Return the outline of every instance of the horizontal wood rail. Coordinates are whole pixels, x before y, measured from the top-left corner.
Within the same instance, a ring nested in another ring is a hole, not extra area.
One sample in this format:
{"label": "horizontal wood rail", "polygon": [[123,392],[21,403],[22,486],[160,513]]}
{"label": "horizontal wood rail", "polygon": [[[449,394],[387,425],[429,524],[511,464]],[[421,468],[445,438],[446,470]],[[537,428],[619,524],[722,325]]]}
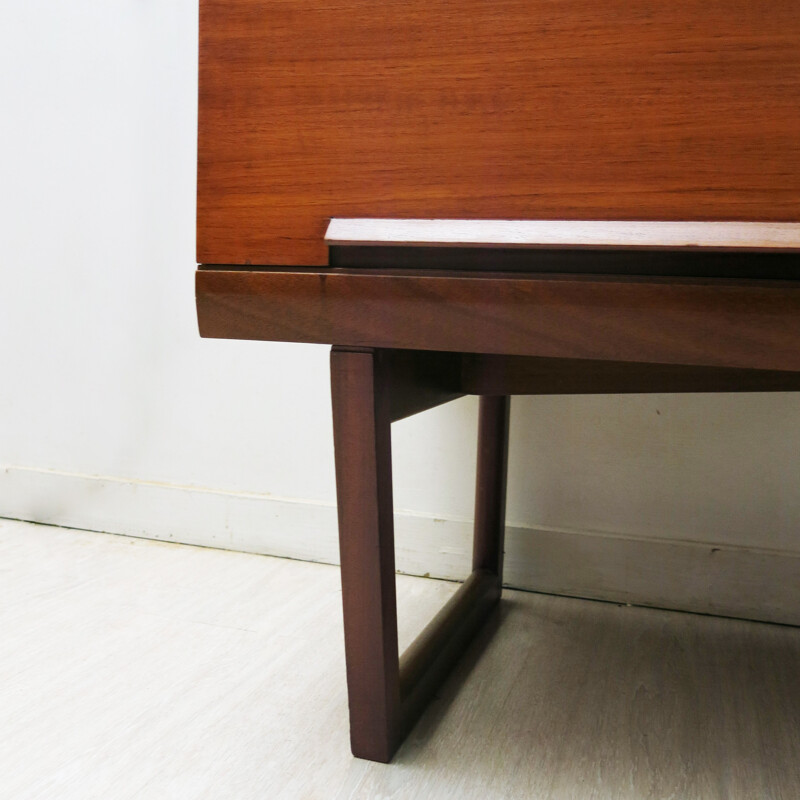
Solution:
{"label": "horizontal wood rail", "polygon": [[485,569],[476,569],[400,657],[399,668],[400,695],[403,732],[410,730],[436,690],[448,674],[468,643],[482,625],[500,598],[501,591],[500,580],[497,574]]}
{"label": "horizontal wood rail", "polygon": [[325,343],[351,346],[463,352],[786,371],[800,371],[800,281],[743,281],[720,279],[637,278],[613,276],[544,275],[398,270],[364,270],[204,267],[197,271],[196,288],[200,334],[206,337]]}
{"label": "horizontal wood rail", "polygon": [[462,394],[493,395],[559,395],[590,394],[756,392],[800,391],[800,372],[742,369],[570,359],[560,359],[466,353],[458,355],[460,377],[456,387]]}

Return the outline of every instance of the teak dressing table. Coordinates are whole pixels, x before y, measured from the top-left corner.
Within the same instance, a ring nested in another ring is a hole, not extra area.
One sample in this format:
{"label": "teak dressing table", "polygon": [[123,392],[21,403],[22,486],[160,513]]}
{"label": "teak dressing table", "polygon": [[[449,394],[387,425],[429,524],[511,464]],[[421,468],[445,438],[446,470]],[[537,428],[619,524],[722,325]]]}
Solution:
{"label": "teak dressing table", "polygon": [[[378,6],[359,0],[201,0],[197,307],[201,336],[330,344],[345,636],[352,747],[355,755],[387,762],[467,643],[501,595],[509,394],[800,391],[800,5],[794,0],[775,0],[767,10],[751,3],[557,0],[391,0]],[[403,656],[398,655],[394,571],[390,424],[464,394],[480,395],[473,573]]]}

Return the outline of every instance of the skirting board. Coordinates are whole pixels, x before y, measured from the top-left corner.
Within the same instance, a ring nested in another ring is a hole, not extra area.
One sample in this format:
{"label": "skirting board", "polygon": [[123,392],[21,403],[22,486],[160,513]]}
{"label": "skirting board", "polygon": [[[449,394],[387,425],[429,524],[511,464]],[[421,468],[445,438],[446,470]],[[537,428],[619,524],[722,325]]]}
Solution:
{"label": "skirting board", "polygon": [[[508,526],[506,532],[505,585],[516,588],[641,605],[800,625],[800,553],[614,534]],[[140,537],[328,563],[338,563],[336,506],[308,500],[278,498],[268,495],[231,492],[11,466],[0,468],[0,517]],[[471,551],[471,520],[445,519],[399,510],[396,514],[396,564],[399,572],[460,581],[468,574]]]}

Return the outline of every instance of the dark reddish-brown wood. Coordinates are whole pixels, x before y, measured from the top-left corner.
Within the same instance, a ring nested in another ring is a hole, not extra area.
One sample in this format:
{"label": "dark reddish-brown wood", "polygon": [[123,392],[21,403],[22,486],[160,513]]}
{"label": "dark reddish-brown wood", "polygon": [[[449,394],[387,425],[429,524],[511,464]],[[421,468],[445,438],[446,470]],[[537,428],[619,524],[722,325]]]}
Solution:
{"label": "dark reddish-brown wood", "polygon": [[[436,358],[447,374],[460,358],[452,354],[402,353],[364,349],[333,348],[331,355],[331,372],[345,641],[352,750],[356,756],[387,762],[500,596],[505,493],[508,410],[507,398],[491,398],[482,402],[478,470],[479,491],[485,493],[477,500],[474,573],[399,659],[398,655],[391,471],[392,393],[402,395],[402,408],[421,410],[442,401],[442,395],[432,395],[428,378]],[[420,394],[412,403],[415,384]]]}
{"label": "dark reddish-brown wood", "polygon": [[201,0],[198,207],[198,260],[203,263],[323,265],[328,257],[322,238],[330,217],[400,217],[795,221],[800,219],[800,4],[795,0],[773,0],[768,5],[742,0],[658,2],[651,0],[389,0],[380,4],[358,0]]}
{"label": "dark reddish-brown wood", "polygon": [[737,392],[800,391],[800,372],[689,366],[673,364],[654,364],[576,359],[562,359],[466,353],[460,355],[460,381],[457,388],[465,394],[486,395],[562,395],[583,394]]}
{"label": "dark reddish-brown wood", "polygon": [[429,351],[383,350],[375,356],[380,366],[383,389],[388,397],[390,421],[394,422],[457,398],[463,394],[460,389],[461,377],[461,360],[458,354]]}
{"label": "dark reddish-brown wood", "polygon": [[526,274],[438,273],[412,271],[243,269],[201,269],[197,275],[197,302],[201,336],[327,343],[358,346],[449,351],[791,371],[800,369],[800,282],[628,278],[591,276],[539,276]]}
{"label": "dark reddish-brown wood", "polygon": [[400,682],[403,711],[402,736],[409,731],[479,629],[489,616],[501,597],[501,577],[487,570],[476,569],[468,577],[456,593],[418,636],[403,654],[400,660]]}
{"label": "dark reddish-brown wood", "polygon": [[[732,391],[800,389],[800,373],[770,371],[482,354],[334,347],[331,356],[331,369],[344,619],[352,750],[356,756],[387,762],[501,597],[509,425],[509,398],[505,392],[526,393],[633,391]],[[391,472],[391,422],[458,396],[462,392],[480,394],[472,575],[402,655],[398,657]]]}
{"label": "dark reddish-brown wood", "polygon": [[346,656],[352,751],[356,756],[388,762],[397,746],[401,723],[394,556],[390,411],[389,397],[380,378],[380,368],[371,352],[335,350],[331,353],[332,398]]}
{"label": "dark reddish-brown wood", "polygon": [[485,396],[480,398],[477,459],[473,553],[472,570],[484,570],[495,576],[499,595],[503,571],[503,556],[505,519],[510,400],[509,396]]}

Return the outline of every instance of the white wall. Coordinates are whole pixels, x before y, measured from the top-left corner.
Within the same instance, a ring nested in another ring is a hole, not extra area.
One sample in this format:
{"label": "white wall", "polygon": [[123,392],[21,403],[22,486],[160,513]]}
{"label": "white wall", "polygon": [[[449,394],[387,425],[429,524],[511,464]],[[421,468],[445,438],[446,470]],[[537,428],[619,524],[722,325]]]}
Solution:
{"label": "white wall", "polygon": [[[326,347],[199,340],[193,303],[197,0],[30,1],[0,5],[0,370],[0,515],[327,560],[336,558],[333,465]],[[800,618],[797,565],[800,554],[800,395],[519,398],[514,400],[509,501],[509,579],[516,584],[581,594],[776,618]],[[476,400],[465,399],[395,426],[398,563],[405,570],[453,576],[466,570],[474,472]]]}

